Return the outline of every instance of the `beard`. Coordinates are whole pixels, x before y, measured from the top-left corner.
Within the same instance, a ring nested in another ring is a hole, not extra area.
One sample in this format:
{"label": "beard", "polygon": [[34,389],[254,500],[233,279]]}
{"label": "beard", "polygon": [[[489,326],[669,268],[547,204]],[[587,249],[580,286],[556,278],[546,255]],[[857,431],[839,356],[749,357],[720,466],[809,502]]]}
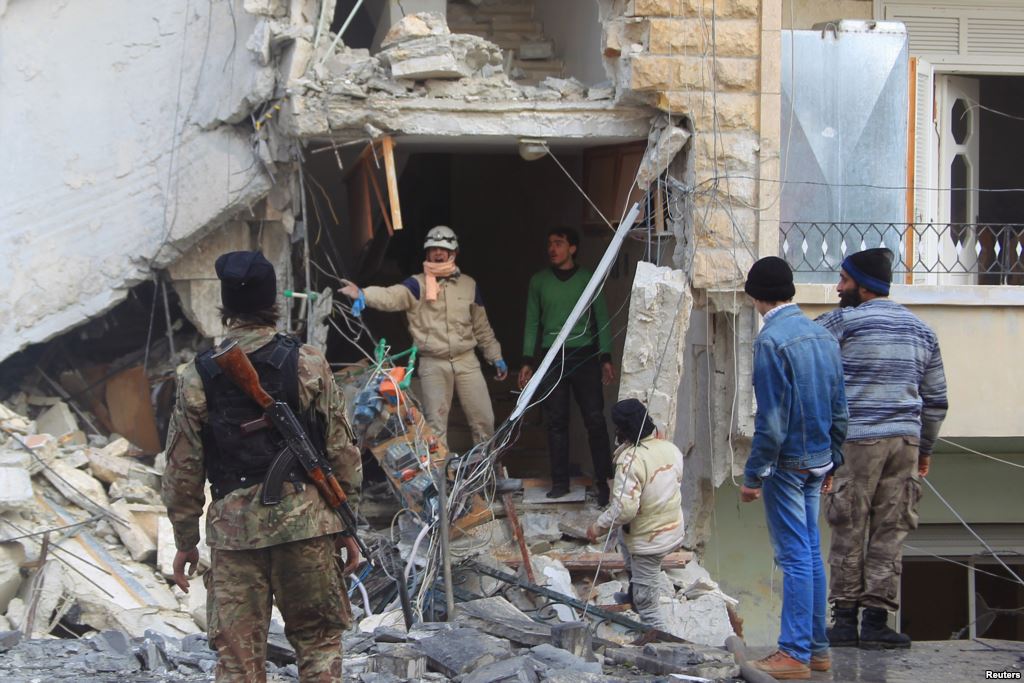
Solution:
{"label": "beard", "polygon": [[857,307],[862,303],[862,299],[857,288],[854,288],[840,293],[840,307]]}

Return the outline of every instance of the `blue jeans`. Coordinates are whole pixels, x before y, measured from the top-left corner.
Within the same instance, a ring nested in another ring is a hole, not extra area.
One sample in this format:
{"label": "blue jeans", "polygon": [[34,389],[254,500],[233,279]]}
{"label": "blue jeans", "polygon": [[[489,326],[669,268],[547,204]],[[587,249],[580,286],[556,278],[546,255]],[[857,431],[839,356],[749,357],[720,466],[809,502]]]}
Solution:
{"label": "blue jeans", "polygon": [[777,469],[761,483],[767,523],[776,561],[783,571],[783,595],[779,649],[801,662],[808,663],[812,654],[825,654],[829,649],[826,628],[827,588],[824,567],[821,557],[818,522],[821,486],[823,477],[786,469]]}

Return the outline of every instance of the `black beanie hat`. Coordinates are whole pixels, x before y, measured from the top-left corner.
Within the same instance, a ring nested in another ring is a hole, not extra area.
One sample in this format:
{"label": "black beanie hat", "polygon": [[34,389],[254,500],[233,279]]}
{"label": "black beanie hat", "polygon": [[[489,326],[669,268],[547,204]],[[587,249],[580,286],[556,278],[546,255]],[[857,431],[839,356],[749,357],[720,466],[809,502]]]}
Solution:
{"label": "black beanie hat", "polygon": [[770,256],[757,260],[749,271],[744,288],[745,292],[753,298],[761,301],[770,302],[788,301],[795,296],[795,289],[792,270],[788,264],[781,258],[774,256]]}
{"label": "black beanie hat", "polygon": [[862,287],[879,295],[888,296],[892,279],[892,268],[893,252],[887,248],[872,248],[852,254],[845,259],[842,264],[842,269]]}
{"label": "black beanie hat", "polygon": [[636,442],[655,431],[655,425],[649,416],[647,408],[637,399],[631,398],[617,402],[613,407],[611,412],[612,420],[620,434],[629,441]]}
{"label": "black beanie hat", "polygon": [[215,261],[216,274],[221,281],[221,298],[223,306],[227,311],[237,313],[251,313],[273,307],[276,297],[276,277],[273,265],[259,251],[237,251],[223,254]]}

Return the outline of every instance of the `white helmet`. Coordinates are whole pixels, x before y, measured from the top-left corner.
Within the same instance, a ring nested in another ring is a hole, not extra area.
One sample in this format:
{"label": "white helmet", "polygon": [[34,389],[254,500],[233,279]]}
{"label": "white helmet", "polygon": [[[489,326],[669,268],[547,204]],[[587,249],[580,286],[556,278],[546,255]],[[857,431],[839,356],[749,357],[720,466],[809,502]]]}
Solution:
{"label": "white helmet", "polygon": [[424,244],[424,250],[433,247],[438,247],[453,251],[458,250],[458,241],[456,233],[448,226],[438,225],[428,231]]}

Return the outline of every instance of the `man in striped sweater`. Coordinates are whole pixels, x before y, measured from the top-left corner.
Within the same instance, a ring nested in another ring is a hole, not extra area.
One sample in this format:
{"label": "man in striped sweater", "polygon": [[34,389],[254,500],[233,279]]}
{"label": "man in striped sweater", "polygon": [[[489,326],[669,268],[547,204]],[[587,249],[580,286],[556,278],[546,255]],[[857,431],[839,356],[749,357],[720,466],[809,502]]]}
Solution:
{"label": "man in striped sweater", "polygon": [[[845,448],[846,465],[838,470],[824,505],[827,520],[832,529],[830,594],[835,622],[828,635],[832,646],[859,646],[864,649],[910,648],[910,638],[886,626],[888,611],[897,611],[903,540],[918,523],[917,507],[922,493],[920,478],[928,474],[932,449],[947,410],[946,382],[937,336],[926,324],[903,306],[888,299],[892,273],[892,252],[887,249],[871,249],[850,255],[843,261],[838,290],[841,307],[816,319],[839,340],[850,416]],[[858,608],[865,608],[858,635]]]}

